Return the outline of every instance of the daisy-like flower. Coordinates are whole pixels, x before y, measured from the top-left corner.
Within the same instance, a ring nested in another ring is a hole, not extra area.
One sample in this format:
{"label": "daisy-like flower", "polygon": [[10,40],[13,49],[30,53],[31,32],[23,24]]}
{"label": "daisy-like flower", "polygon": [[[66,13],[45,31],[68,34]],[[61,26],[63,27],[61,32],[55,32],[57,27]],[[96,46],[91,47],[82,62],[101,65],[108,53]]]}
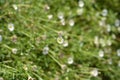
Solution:
{"label": "daisy-like flower", "polygon": [[84,2],[81,0],[79,0],[78,5],[78,6],[82,8],[83,6],[84,8]]}
{"label": "daisy-like flower", "polygon": [[118,49],[117,52],[117,56],[120,56],[120,49]]}
{"label": "daisy-like flower", "polygon": [[99,57],[102,57],[100,58],[104,57],[104,52],[105,51],[101,50],[99,52]]}
{"label": "daisy-like flower", "polygon": [[14,4],[12,5],[15,10],[18,10],[18,8],[16,4]]}
{"label": "daisy-like flower", "polygon": [[44,47],[42,52],[44,55],[48,54],[49,50],[49,49],[48,45]]}
{"label": "daisy-like flower", "polygon": [[74,20],[70,19],[72,20],[69,20],[69,24],[70,26],[74,26],[75,23]]}
{"label": "daisy-like flower", "polygon": [[68,64],[73,64],[74,60],[73,61],[73,57],[69,57],[67,61]]}
{"label": "daisy-like flower", "polygon": [[53,18],[53,15],[51,14],[47,16],[49,20]]}
{"label": "daisy-like flower", "polygon": [[15,48],[13,48],[12,51],[12,53],[16,54],[18,50]]}
{"label": "daisy-like flower", "polygon": [[0,35],[0,43],[2,40],[2,35]]}
{"label": "daisy-like flower", "polygon": [[13,23],[9,23],[8,26],[9,31],[12,31],[10,32],[14,31],[14,24]]}
{"label": "daisy-like flower", "polygon": [[94,69],[90,72],[91,76],[96,77],[98,76],[98,69],[94,68],[96,69]]}
{"label": "daisy-like flower", "polygon": [[63,36],[59,36],[57,39],[57,41],[59,44],[63,44],[64,40],[62,37]]}

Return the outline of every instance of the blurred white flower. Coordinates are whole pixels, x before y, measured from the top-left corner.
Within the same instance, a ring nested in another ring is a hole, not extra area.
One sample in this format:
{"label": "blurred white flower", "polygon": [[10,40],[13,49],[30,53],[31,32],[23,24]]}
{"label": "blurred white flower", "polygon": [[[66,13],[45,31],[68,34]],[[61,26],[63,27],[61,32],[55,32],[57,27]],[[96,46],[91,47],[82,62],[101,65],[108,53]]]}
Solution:
{"label": "blurred white flower", "polygon": [[111,64],[113,63],[112,60],[113,59],[108,59],[108,64],[112,65]]}
{"label": "blurred white flower", "polygon": [[44,55],[48,54],[49,50],[49,49],[48,45],[44,47],[42,52]]}
{"label": "blurred white flower", "polygon": [[57,39],[57,41],[59,44],[63,44],[64,40],[62,37],[63,36],[59,36]]}
{"label": "blurred white flower", "polygon": [[15,10],[19,9],[18,8],[16,4],[14,4],[12,5]]}
{"label": "blurred white flower", "polygon": [[64,19],[61,19],[60,21],[62,26],[63,25],[64,26],[66,24]]}
{"label": "blurred white flower", "polygon": [[115,26],[118,27],[120,26],[120,20],[118,19],[116,20],[115,21]]}
{"label": "blurred white flower", "polygon": [[73,61],[73,57],[69,57],[67,61],[69,65],[70,64],[73,64],[74,60]]}
{"label": "blurred white flower", "polygon": [[68,46],[68,41],[66,39],[63,43],[63,46],[66,47]]}
{"label": "blurred white flower", "polygon": [[120,49],[117,49],[117,56],[120,56]]}
{"label": "blurred white flower", "polygon": [[14,24],[13,23],[9,23],[8,26],[9,31],[12,31],[10,32],[14,31]]}
{"label": "blurred white flower", "polygon": [[83,6],[84,8],[84,2],[81,0],[79,0],[78,5],[78,6],[82,8]]}
{"label": "blurred white flower", "polygon": [[112,38],[115,39],[116,39],[116,35],[114,34],[112,34]]}
{"label": "blurred white flower", "polygon": [[120,67],[120,61],[118,61],[118,67]]}
{"label": "blurred white flower", "polygon": [[52,19],[53,17],[53,15],[51,14],[47,16],[49,18],[47,19]]}
{"label": "blurred white flower", "polygon": [[12,48],[12,53],[16,54],[17,53],[17,49],[16,48]]}
{"label": "blurred white flower", "polygon": [[47,4],[45,4],[44,7],[45,10],[50,10],[50,6]]}
{"label": "blurred white flower", "polygon": [[90,72],[91,76],[97,77],[98,75],[98,69],[94,68],[96,69],[94,69]]}
{"label": "blurred white flower", "polygon": [[107,28],[107,32],[110,32],[111,30],[111,26],[109,24],[105,27]]}
{"label": "blurred white flower", "polygon": [[28,76],[28,80],[33,80],[35,79],[30,76]]}
{"label": "blurred white flower", "polygon": [[78,15],[82,15],[84,10],[83,8],[79,8],[78,10],[77,8],[77,13]]}
{"label": "blurred white flower", "polygon": [[96,36],[94,38],[94,43],[98,48],[99,44],[99,38],[100,37]]}
{"label": "blurred white flower", "polygon": [[3,77],[0,77],[0,80],[4,80]]}
{"label": "blurred white flower", "polygon": [[58,13],[58,18],[60,19],[64,19],[64,14],[61,12]]}
{"label": "blurred white flower", "polygon": [[100,43],[102,47],[105,47],[106,45],[105,40],[102,38],[100,38]]}
{"label": "blurred white flower", "polygon": [[0,35],[0,43],[2,40],[2,35]]}
{"label": "blurred white flower", "polygon": [[99,52],[99,57],[102,57],[100,58],[104,57],[104,52],[105,51],[101,50]]}
{"label": "blurred white flower", "polygon": [[107,16],[108,12],[108,10],[107,9],[103,9],[102,14],[103,16]]}
{"label": "blurred white flower", "polygon": [[110,46],[112,45],[112,43],[110,39],[107,40],[107,45]]}
{"label": "blurred white flower", "polygon": [[69,21],[69,25],[72,26],[74,26],[75,23],[73,19],[70,19]]}

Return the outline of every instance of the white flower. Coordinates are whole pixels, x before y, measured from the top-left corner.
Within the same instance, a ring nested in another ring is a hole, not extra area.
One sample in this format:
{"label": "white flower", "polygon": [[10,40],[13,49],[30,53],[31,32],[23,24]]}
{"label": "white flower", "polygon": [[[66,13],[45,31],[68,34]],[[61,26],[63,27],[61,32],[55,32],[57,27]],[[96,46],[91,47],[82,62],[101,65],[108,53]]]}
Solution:
{"label": "white flower", "polygon": [[77,13],[78,15],[82,15],[83,13],[83,8],[79,8],[78,10],[77,8]]}
{"label": "white flower", "polygon": [[18,8],[16,4],[14,4],[12,5],[15,10],[19,9]]}
{"label": "white flower", "polygon": [[112,59],[108,59],[108,64],[112,65],[110,64],[112,64]]}
{"label": "white flower", "polygon": [[107,9],[103,9],[102,14],[103,16],[107,16],[108,12],[108,10]]}
{"label": "white flower", "polygon": [[107,32],[110,32],[111,30],[111,26],[109,24],[105,27],[107,28]]}
{"label": "white flower", "polygon": [[61,19],[60,21],[63,26],[66,24],[64,19]]}
{"label": "white flower", "polygon": [[42,52],[44,55],[48,54],[49,50],[49,49],[48,45],[44,47]]}
{"label": "white flower", "polygon": [[118,67],[120,67],[120,61],[118,61]]}
{"label": "white flower", "polygon": [[115,21],[115,26],[118,27],[120,26],[120,20],[118,19],[116,20]]}
{"label": "white flower", "polygon": [[50,6],[46,4],[44,6],[45,11],[46,10],[50,10]]}
{"label": "white flower", "polygon": [[90,73],[92,76],[97,77],[98,75],[98,69],[94,68],[96,69],[93,69]]}
{"label": "white flower", "polygon": [[4,80],[3,77],[0,77],[0,80]]}
{"label": "white flower", "polygon": [[120,49],[118,49],[117,52],[117,56],[120,56]]}
{"label": "white flower", "polygon": [[64,14],[61,12],[58,13],[58,18],[60,19],[64,19]]}
{"label": "white flower", "polygon": [[59,36],[57,39],[57,41],[59,44],[63,44],[64,40],[62,37],[63,36]]}
{"label": "white flower", "polygon": [[70,64],[73,64],[74,60],[73,62],[73,57],[69,57],[67,61],[69,65]]}
{"label": "white flower", "polygon": [[14,31],[14,24],[13,23],[9,23],[8,26],[9,31],[12,31],[10,32]]}
{"label": "white flower", "polygon": [[17,49],[15,48],[13,48],[12,51],[12,53],[16,54],[17,53]]}
{"label": "white flower", "polygon": [[100,38],[100,43],[102,47],[105,47],[106,45],[105,40],[102,38]]}
{"label": "white flower", "polygon": [[35,79],[30,76],[28,76],[28,80],[33,80]]}
{"label": "white flower", "polygon": [[75,23],[74,20],[70,19],[72,20],[69,20],[69,24],[70,26],[74,26]]}
{"label": "white flower", "polygon": [[99,38],[100,37],[96,36],[94,38],[94,43],[97,47],[99,44]]}
{"label": "white flower", "polygon": [[68,41],[64,41],[63,44],[64,47],[67,47],[68,45]]}
{"label": "white flower", "polygon": [[47,16],[49,18],[47,19],[52,19],[53,17],[53,15],[51,14]]}
{"label": "white flower", "polygon": [[79,0],[78,5],[78,6],[82,8],[83,6],[84,8],[84,2],[81,0]]}
{"label": "white flower", "polygon": [[116,35],[114,34],[112,34],[112,38],[115,39],[116,39]]}
{"label": "white flower", "polygon": [[0,43],[2,40],[2,36],[0,34]]}
{"label": "white flower", "polygon": [[110,39],[108,39],[107,42],[108,46],[111,46],[112,44],[112,43]]}
{"label": "white flower", "polygon": [[104,57],[104,52],[105,51],[101,50],[99,52],[99,57],[102,57],[100,58]]}

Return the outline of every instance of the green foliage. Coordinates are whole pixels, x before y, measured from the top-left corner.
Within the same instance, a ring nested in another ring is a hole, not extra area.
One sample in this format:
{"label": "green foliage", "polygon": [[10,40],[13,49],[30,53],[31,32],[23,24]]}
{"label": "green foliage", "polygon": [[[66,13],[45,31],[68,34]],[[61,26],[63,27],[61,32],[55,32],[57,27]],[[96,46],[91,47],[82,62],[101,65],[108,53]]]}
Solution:
{"label": "green foliage", "polygon": [[106,0],[0,0],[0,80],[58,80],[119,80],[120,76],[119,74],[120,72],[120,21],[119,16],[120,12],[119,9],[120,5],[119,4],[119,0],[110,0],[112,1]]}

